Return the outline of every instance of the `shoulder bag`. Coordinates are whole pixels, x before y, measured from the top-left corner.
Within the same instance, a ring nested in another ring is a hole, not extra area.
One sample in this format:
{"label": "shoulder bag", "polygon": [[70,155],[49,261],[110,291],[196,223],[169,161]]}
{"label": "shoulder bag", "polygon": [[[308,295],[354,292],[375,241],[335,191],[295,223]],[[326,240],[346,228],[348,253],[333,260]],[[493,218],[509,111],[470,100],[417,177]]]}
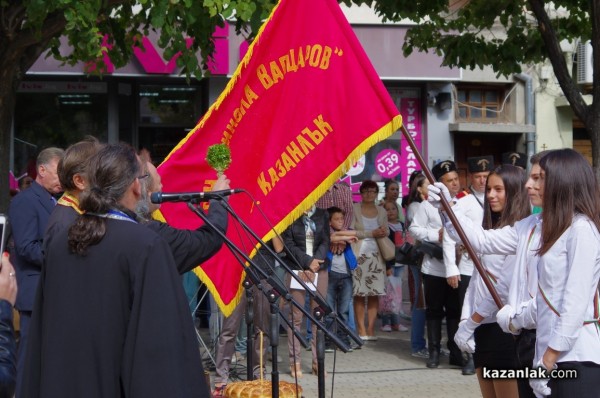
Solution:
{"label": "shoulder bag", "polygon": [[379,250],[384,260],[389,261],[395,259],[396,252],[396,248],[393,242],[387,237],[382,237],[376,239]]}

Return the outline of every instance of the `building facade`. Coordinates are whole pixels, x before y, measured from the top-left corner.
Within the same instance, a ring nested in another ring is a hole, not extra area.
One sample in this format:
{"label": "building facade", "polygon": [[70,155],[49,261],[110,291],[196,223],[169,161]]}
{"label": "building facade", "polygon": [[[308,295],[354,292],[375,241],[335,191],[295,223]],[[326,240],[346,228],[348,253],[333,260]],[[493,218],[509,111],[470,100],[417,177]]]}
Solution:
{"label": "building facade", "polygon": [[[27,74],[19,89],[12,133],[11,166],[16,176],[34,172],[32,164],[39,150],[50,145],[65,147],[89,135],[108,142],[124,141],[149,150],[155,163],[159,164],[173,148],[195,125],[222,92],[248,47],[242,37],[236,35],[234,26],[228,26],[215,32],[216,50],[211,76],[200,81],[180,76],[174,60],[163,60],[154,36],[144,38],[145,51],[137,50],[129,64],[119,69],[110,66],[102,77],[87,76],[84,63],[73,66],[63,66],[51,58],[40,57]],[[441,67],[441,58],[434,54],[414,53],[406,59],[401,52],[404,36],[410,24],[383,24],[368,7],[342,8],[375,68],[401,112],[404,124],[430,167],[439,160],[452,159],[456,161],[463,181],[466,175],[466,157],[492,154],[499,165],[502,152],[515,151],[531,154],[543,149],[574,146],[571,108],[560,101],[561,93],[553,78],[552,70],[546,65],[532,67],[526,73],[508,78],[498,78],[492,70],[470,71]],[[373,148],[347,174],[346,180],[354,185],[367,178],[381,181],[390,177],[402,182],[402,188],[406,193],[408,177],[412,171],[421,167],[399,131]]]}

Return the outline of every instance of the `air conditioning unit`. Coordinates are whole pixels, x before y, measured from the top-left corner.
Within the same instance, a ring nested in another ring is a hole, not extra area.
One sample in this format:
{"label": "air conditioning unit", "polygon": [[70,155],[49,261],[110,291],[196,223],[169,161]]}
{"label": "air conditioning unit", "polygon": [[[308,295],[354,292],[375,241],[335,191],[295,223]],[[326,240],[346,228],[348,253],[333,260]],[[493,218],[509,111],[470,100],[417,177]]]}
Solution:
{"label": "air conditioning unit", "polygon": [[591,41],[586,41],[588,42],[578,44],[577,53],[577,84],[591,84],[593,81],[593,69],[592,48]]}

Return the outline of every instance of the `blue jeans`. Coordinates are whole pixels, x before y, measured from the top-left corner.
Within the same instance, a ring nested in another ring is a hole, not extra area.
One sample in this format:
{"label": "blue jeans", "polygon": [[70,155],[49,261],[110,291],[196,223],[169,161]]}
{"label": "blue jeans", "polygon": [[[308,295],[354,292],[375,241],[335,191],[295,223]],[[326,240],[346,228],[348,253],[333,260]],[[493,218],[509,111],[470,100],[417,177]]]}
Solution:
{"label": "blue jeans", "polygon": [[412,352],[417,352],[425,348],[426,348],[425,334],[426,312],[424,308],[418,308],[419,296],[422,295],[422,283],[420,267],[411,265],[410,267],[412,275],[412,282],[414,287],[415,297],[412,307],[411,322],[412,322],[411,329],[411,346]]}
{"label": "blue jeans", "polygon": [[[382,320],[382,326],[389,325],[399,325],[400,321],[400,317],[398,313],[394,313],[390,314],[383,314],[381,318]],[[398,277],[401,281],[402,279],[402,275],[404,271],[404,265],[400,266],[396,266],[392,267],[394,277]]]}
{"label": "blue jeans", "polygon": [[[335,272],[329,272],[329,279],[327,295],[327,303],[344,324],[348,325],[348,322],[352,300],[352,276],[349,274],[343,274]],[[345,333],[341,333],[338,330],[337,335],[345,339],[346,337]],[[333,321],[331,319],[328,324],[329,327]]]}
{"label": "blue jeans", "polygon": [[356,332],[355,316],[353,300],[352,300],[350,304],[349,314],[348,321],[348,327],[355,332]]}

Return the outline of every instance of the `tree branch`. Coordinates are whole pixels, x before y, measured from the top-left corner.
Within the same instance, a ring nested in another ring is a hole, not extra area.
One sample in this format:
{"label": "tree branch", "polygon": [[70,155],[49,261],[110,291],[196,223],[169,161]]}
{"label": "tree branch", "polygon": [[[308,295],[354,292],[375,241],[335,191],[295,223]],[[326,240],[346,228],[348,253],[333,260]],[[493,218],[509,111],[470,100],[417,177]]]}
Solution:
{"label": "tree branch", "polygon": [[538,28],[545,45],[558,82],[577,117],[585,123],[588,117],[589,109],[585,102],[579,89],[570,74],[557,37],[548,15],[544,7],[544,2],[539,0],[528,0],[533,12],[538,22]]}
{"label": "tree branch", "polygon": [[40,30],[40,34],[38,34],[32,29],[28,29],[21,32],[12,44],[17,49],[24,48],[35,45],[46,38],[51,38],[61,34],[63,32],[66,25],[66,19],[62,13],[52,13],[43,24]]}
{"label": "tree branch", "polygon": [[5,36],[10,40],[11,36],[15,35],[15,30],[20,26],[25,16],[26,9],[21,2],[16,2],[8,6],[0,8],[0,17],[1,21],[2,31],[5,32]]}

